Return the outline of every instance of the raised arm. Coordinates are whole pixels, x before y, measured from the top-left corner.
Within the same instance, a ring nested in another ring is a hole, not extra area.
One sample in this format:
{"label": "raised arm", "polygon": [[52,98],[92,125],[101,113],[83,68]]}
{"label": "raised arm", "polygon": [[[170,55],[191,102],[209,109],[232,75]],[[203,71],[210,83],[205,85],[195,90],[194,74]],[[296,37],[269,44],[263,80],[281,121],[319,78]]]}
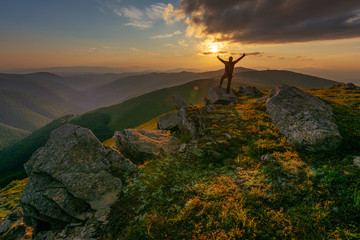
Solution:
{"label": "raised arm", "polygon": [[235,64],[241,60],[241,59],[245,57],[245,53],[234,62]]}
{"label": "raised arm", "polygon": [[225,63],[225,61],[219,57],[219,55],[216,57],[223,63]]}

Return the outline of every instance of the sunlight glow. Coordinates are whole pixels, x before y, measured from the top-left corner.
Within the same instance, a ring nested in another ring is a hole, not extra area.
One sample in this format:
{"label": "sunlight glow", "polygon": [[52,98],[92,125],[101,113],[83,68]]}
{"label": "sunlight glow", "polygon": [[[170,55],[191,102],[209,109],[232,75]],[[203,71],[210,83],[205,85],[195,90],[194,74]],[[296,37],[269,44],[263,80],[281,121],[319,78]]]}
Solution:
{"label": "sunlight glow", "polygon": [[216,53],[219,51],[219,44],[215,43],[213,43],[209,45],[209,52]]}

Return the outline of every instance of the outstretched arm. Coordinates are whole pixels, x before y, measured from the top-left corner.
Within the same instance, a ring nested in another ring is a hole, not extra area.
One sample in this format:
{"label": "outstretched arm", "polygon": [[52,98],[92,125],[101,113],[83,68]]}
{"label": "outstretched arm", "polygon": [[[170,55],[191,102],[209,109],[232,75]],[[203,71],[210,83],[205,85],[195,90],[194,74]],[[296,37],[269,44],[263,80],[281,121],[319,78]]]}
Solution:
{"label": "outstretched arm", "polygon": [[225,63],[225,61],[219,57],[219,54],[217,57],[221,62]]}
{"label": "outstretched arm", "polygon": [[241,60],[241,59],[245,57],[245,53],[234,62],[235,64]]}

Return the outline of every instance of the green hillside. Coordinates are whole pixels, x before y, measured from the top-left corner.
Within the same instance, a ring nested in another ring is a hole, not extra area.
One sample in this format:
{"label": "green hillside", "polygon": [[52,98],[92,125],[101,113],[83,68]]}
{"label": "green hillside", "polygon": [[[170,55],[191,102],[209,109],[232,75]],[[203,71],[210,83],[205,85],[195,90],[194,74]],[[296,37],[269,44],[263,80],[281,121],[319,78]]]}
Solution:
{"label": "green hillside", "polygon": [[23,168],[23,164],[29,159],[33,152],[37,150],[39,147],[44,146],[49,136],[51,131],[70,121],[73,117],[72,115],[68,115],[60,118],[51,122],[45,126],[35,131],[30,135],[18,142],[14,144],[2,152],[0,152],[0,186],[4,186],[14,179],[21,179],[27,176]]}
{"label": "green hillside", "polygon": [[[22,166],[36,149],[44,144],[51,131],[59,126],[59,123],[64,123],[69,122],[91,129],[96,136],[102,141],[106,140],[113,136],[114,131],[135,127],[148,121],[157,116],[175,109],[172,96],[176,93],[182,96],[190,102],[196,104],[201,103],[207,94],[210,87],[218,85],[219,79],[203,79],[193,81],[182,85],[163,89],[139,96],[112,106],[100,108],[75,117],[70,117],[68,121],[61,120],[52,122],[43,129],[39,129],[38,133],[30,136],[12,147],[3,152],[0,156],[0,186],[3,186],[11,180],[16,179],[16,176],[24,176],[24,171]],[[298,77],[298,82],[294,81],[295,77],[289,78],[288,82],[285,81],[281,83],[296,83],[295,86],[303,86],[303,82],[306,77],[310,78],[306,86],[308,86],[313,80],[313,86],[322,85],[322,87],[330,86],[334,82],[305,75],[281,71],[278,73],[274,73],[267,83],[274,82],[270,87],[276,87],[275,79],[280,76],[284,74],[288,74]],[[256,76],[269,73],[265,72],[244,72],[238,74],[249,74],[249,76]],[[244,81],[237,78],[232,85],[235,87],[246,84]],[[265,87],[264,80],[257,80],[253,85]],[[39,134],[42,138],[38,141],[36,141]]]}
{"label": "green hillside", "polygon": [[[239,105],[221,107],[210,113],[204,113],[202,109],[196,106],[188,108],[190,114],[207,114],[208,127],[205,136],[190,144],[194,148],[187,154],[177,154],[164,158],[153,159],[140,166],[140,172],[128,180],[124,195],[112,208],[104,234],[104,239],[270,239],[360,239],[359,217],[360,205],[360,168],[353,165],[353,156],[360,156],[360,117],[359,106],[360,90],[322,89],[311,89],[306,91],[319,97],[333,106],[336,123],[343,138],[343,142],[339,149],[326,153],[308,153],[295,151],[278,132],[267,112],[264,103],[257,103],[256,99],[270,92],[264,91],[256,97],[243,97]],[[0,192],[12,199],[8,205],[15,202],[23,185],[19,182],[15,182]],[[142,126],[153,126],[155,121],[151,120]],[[273,155],[269,160],[261,157],[267,154]],[[183,141],[191,138],[182,136]],[[9,211],[3,207],[3,212]]]}
{"label": "green hillside", "polygon": [[174,109],[174,104],[172,98],[173,94],[178,93],[193,103],[200,103],[207,94],[208,88],[218,82],[214,80],[198,80],[181,86],[160,90],[131,99],[120,104],[98,109],[78,116],[66,116],[51,122],[44,127],[39,129],[29,136],[17,143],[0,154],[0,186],[4,186],[12,180],[26,176],[22,166],[30,157],[35,150],[44,145],[51,131],[66,123],[73,123],[91,129],[96,136],[102,141],[112,137],[115,130],[121,130],[125,128],[133,128],[157,116]]}
{"label": "green hillside", "polygon": [[178,94],[182,96],[190,102],[194,104],[197,104],[203,101],[204,97],[207,96],[208,90],[211,86],[215,86],[218,81],[213,79],[201,79],[179,86],[159,90],[137,97],[131,99],[121,103],[107,107],[97,109],[84,114],[73,120],[72,123],[85,127],[90,128],[97,137],[102,141],[107,139],[112,136],[114,131],[135,127],[157,116],[174,109],[173,95]]}
{"label": "green hillside", "polygon": [[[263,103],[256,103],[256,98],[243,98],[242,102],[234,107],[221,107],[210,113],[206,113],[198,107],[188,108],[189,114],[207,114],[208,127],[205,136],[190,144],[194,148],[187,154],[177,154],[164,158],[153,159],[140,166],[140,172],[129,181],[125,194],[113,208],[106,232],[109,234],[106,239],[285,239],[360,239],[359,217],[360,205],[360,168],[353,165],[353,156],[360,156],[360,133],[359,90],[312,89],[307,91],[327,101],[333,106],[336,120],[344,142],[338,150],[326,153],[308,153],[295,151],[279,133],[270,118]],[[267,153],[273,157],[264,158]]]}
{"label": "green hillside", "polygon": [[15,91],[11,90],[0,90],[0,99],[1,103],[0,110],[0,122],[13,127],[30,131],[33,131],[42,127],[46,124],[50,122],[51,120],[72,112],[72,107],[58,102],[34,95],[28,94],[24,92]]}
{"label": "green hillside", "polygon": [[265,71],[250,71],[234,74],[235,81],[243,85],[255,86],[260,89],[270,89],[279,86],[283,84],[294,86],[302,88],[317,88],[328,87],[333,85],[337,83],[337,82],[313,76],[298,73],[289,71],[277,70],[267,70]]}
{"label": "green hillside", "polygon": [[32,133],[30,132],[25,130],[19,129],[0,123],[0,152],[5,149],[29,135]]}

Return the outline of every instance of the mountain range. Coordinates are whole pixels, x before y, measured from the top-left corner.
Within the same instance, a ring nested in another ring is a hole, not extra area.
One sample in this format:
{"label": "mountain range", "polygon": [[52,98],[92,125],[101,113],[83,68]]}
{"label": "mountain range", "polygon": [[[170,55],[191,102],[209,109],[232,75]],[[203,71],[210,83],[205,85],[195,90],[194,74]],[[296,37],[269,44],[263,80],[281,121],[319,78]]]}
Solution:
{"label": "mountain range", "polygon": [[[157,116],[174,109],[172,95],[176,93],[181,95],[193,104],[199,104],[207,94],[209,88],[218,84],[219,78],[223,72],[218,71],[199,73],[184,72],[174,73],[151,73],[136,75],[132,73],[125,74],[83,75],[78,82],[76,76],[66,77],[48,73],[39,73],[22,75],[6,74],[0,74],[0,97],[5,104],[1,105],[0,110],[1,128],[6,129],[1,136],[2,153],[0,151],[0,173],[2,177],[0,181],[2,185],[24,173],[22,166],[35,150],[45,143],[51,131],[65,123],[73,123],[91,129],[98,138],[103,141],[111,137],[114,131],[137,126]],[[327,87],[337,82],[287,71],[253,71],[248,69],[238,68],[234,74],[233,87],[244,85],[252,85],[262,89],[268,89],[283,84],[294,85],[302,88]],[[99,86],[86,90],[86,79],[92,79],[90,85]],[[75,84],[83,91],[73,89]],[[87,112],[86,109],[96,109]],[[22,137],[26,137],[18,142]]]}

